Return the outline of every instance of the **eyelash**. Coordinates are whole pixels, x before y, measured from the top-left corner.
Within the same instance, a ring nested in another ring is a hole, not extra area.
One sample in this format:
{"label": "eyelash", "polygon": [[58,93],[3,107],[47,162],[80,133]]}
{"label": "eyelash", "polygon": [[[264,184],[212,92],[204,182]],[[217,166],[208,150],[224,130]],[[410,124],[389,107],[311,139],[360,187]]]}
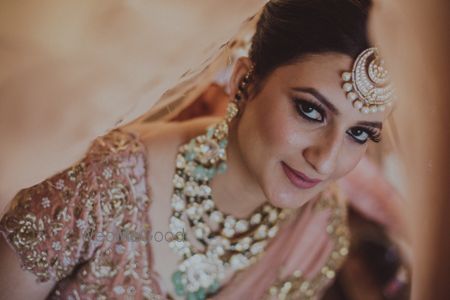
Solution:
{"label": "eyelash", "polygon": [[[348,130],[347,133],[356,143],[361,144],[365,144],[369,139],[376,143],[379,143],[381,140],[381,133],[377,129],[369,127],[355,127]],[[354,137],[353,133],[352,135],[351,132],[353,130],[361,130],[365,132],[368,136],[368,138],[366,140],[362,141]]]}
{"label": "eyelash", "polygon": [[[325,109],[319,104],[312,103],[312,102],[296,98],[294,100],[295,103],[295,107],[300,116],[304,118],[306,120],[315,123],[322,123],[325,119],[326,115],[325,113]],[[306,106],[315,110],[321,115],[321,120],[319,120],[313,119],[306,115],[302,110],[301,106]]]}
{"label": "eyelash", "polygon": [[[315,123],[321,123],[325,120],[326,116],[325,110],[320,104],[316,104],[309,101],[297,98],[294,97],[295,107],[299,115],[307,121]],[[377,129],[369,127],[353,127],[346,132],[352,139],[354,141],[359,144],[365,144],[369,139],[376,143],[381,142],[381,133]],[[321,120],[313,119],[306,115],[303,110],[306,108],[301,106],[306,106],[307,108],[311,108],[317,111],[321,116]],[[364,132],[368,135],[367,139],[363,141],[356,138],[351,132],[353,130],[360,130]]]}

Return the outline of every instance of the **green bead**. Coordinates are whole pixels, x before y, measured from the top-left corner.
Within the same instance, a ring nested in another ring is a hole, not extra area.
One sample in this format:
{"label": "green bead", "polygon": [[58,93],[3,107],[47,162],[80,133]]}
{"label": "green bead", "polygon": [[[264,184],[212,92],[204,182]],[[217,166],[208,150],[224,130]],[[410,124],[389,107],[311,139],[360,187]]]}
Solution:
{"label": "green bead", "polygon": [[216,280],[214,280],[213,284],[212,284],[208,287],[208,291],[206,292],[211,293],[215,293],[220,287],[220,285],[218,281]]}
{"label": "green bead", "polygon": [[194,170],[194,175],[197,179],[201,179],[201,178],[205,177],[205,171],[206,171],[204,167],[200,166],[197,166]]}
{"label": "green bead", "polygon": [[214,134],[215,130],[215,129],[214,127],[210,127],[209,129],[208,127],[207,134],[207,138],[212,138]]}
{"label": "green bead", "polygon": [[185,155],[185,159],[188,161],[192,161],[195,157],[195,152],[192,150],[190,150],[186,152]]}
{"label": "green bead", "polygon": [[172,274],[172,281],[174,284],[175,285],[181,285],[179,284],[183,285],[182,279],[183,275],[183,272],[179,271],[177,271]]}
{"label": "green bead", "polygon": [[223,149],[228,145],[228,140],[226,139],[224,139],[219,142],[219,146]]}
{"label": "green bead", "polygon": [[216,172],[215,168],[211,168],[206,170],[206,174],[205,174],[208,179],[212,179],[215,176]]}
{"label": "green bead", "polygon": [[224,173],[227,169],[227,164],[224,162],[223,162],[219,164],[218,169],[218,173]]}
{"label": "green bead", "polygon": [[182,296],[186,294],[185,293],[184,288],[176,286],[175,287],[175,292],[178,296]]}
{"label": "green bead", "polygon": [[206,299],[206,292],[204,288],[199,288],[201,289],[197,290],[196,295],[198,300],[202,300]]}
{"label": "green bead", "polygon": [[196,293],[194,292],[189,292],[187,296],[187,300],[196,300],[198,299]]}

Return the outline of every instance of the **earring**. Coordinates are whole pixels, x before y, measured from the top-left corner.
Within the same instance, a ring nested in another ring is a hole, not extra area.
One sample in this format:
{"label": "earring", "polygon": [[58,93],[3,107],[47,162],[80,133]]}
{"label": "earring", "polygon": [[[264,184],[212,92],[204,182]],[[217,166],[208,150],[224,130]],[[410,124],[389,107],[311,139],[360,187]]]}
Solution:
{"label": "earring", "polygon": [[229,102],[227,108],[226,120],[228,123],[239,114],[239,107],[244,97],[248,96],[247,93],[247,87],[250,81],[253,74],[253,67],[250,68],[250,69],[241,81],[238,87],[238,90],[234,98],[234,100]]}

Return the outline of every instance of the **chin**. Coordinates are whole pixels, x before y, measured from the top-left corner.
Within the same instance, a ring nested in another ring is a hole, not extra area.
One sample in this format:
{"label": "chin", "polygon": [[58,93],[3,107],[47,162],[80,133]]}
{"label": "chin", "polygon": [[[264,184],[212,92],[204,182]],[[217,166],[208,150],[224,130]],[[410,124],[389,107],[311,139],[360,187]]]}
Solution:
{"label": "chin", "polygon": [[317,191],[296,191],[289,187],[287,187],[283,184],[278,184],[280,185],[275,186],[266,193],[269,202],[275,207],[291,209],[296,209],[302,206],[319,194],[316,189],[313,189]]}
{"label": "chin", "polygon": [[276,207],[290,209],[296,209],[301,207],[318,196],[323,191],[324,191],[329,184],[328,180],[320,182],[316,186],[309,188],[300,188],[294,185],[289,179],[278,162],[273,166],[261,173],[265,175],[259,181],[262,185],[264,193],[269,203]]}
{"label": "chin", "polygon": [[300,189],[296,187],[282,174],[281,176],[277,176],[271,180],[271,184],[266,185],[265,194],[268,200],[273,206],[281,208],[296,209],[301,207],[311,200],[318,196],[325,188],[328,184],[322,183],[312,188],[308,189]]}

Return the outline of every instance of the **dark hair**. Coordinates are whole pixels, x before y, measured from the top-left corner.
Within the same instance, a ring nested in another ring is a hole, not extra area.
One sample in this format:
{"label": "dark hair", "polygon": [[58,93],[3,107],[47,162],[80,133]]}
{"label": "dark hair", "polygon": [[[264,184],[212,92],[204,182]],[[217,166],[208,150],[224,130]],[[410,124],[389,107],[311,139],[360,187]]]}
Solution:
{"label": "dark hair", "polygon": [[256,31],[253,37],[249,56],[254,65],[254,80],[261,81],[278,67],[292,63],[309,54],[316,54],[330,52],[346,54],[354,58],[365,49],[369,47],[367,32],[367,15],[371,4],[371,0],[272,0],[266,4],[257,25]]}

